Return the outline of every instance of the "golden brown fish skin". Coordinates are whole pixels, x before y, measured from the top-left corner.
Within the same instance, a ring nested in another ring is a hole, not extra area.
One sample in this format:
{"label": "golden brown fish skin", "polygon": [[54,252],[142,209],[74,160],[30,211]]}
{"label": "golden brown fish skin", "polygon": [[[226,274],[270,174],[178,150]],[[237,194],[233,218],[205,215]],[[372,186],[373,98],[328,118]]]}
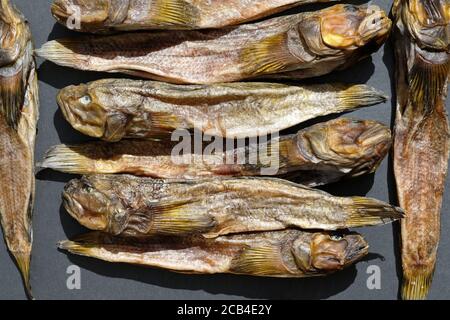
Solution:
{"label": "golden brown fish skin", "polygon": [[174,237],[169,237],[142,239],[135,239],[115,237],[99,232],[93,232],[80,236],[72,241],[61,241],[59,247],[72,253],[112,262],[128,263],[165,269],[181,273],[200,274],[207,274],[226,273],[257,276],[292,278],[326,275],[340,270],[353,264],[364,257],[368,252],[368,244],[361,235],[355,233],[338,236],[323,232],[310,232],[290,229],[276,232],[252,233],[218,237],[214,239],[208,239],[196,236],[178,238]]}
{"label": "golden brown fish skin", "polygon": [[309,229],[336,230],[352,227],[383,224],[401,218],[403,213],[400,209],[378,200],[360,197],[344,198],[332,196],[322,191],[312,189],[284,180],[269,178],[235,178],[187,180],[161,180],[123,175],[95,175],[73,180],[67,184],[63,193],[64,206],[73,218],[89,229],[108,232],[114,235],[133,237],[145,237],[155,235],[178,235],[201,234],[207,237],[246,232],[279,230],[294,227]]}
{"label": "golden brown fish skin", "polygon": [[[248,1],[236,0],[219,1],[199,0],[146,0],[142,1],[130,0],[55,0],[51,9],[53,15],[58,22],[66,26],[70,25],[74,30],[82,32],[101,33],[120,31],[163,29],[171,29],[175,30],[192,29],[219,28],[255,20],[304,4],[319,2],[329,2],[334,0],[263,0],[255,1],[249,6]],[[73,25],[74,21],[69,20],[73,15],[79,13],[80,25]]]}
{"label": "golden brown fish skin", "polygon": [[398,0],[394,2],[393,13],[396,20],[395,34],[396,38],[397,79],[397,105],[394,150],[394,167],[400,206],[405,210],[406,216],[401,225],[403,278],[401,295],[403,299],[423,299],[427,296],[434,272],[440,231],[440,212],[446,177],[449,153],[449,125],[445,107],[445,100],[447,92],[447,79],[450,68],[449,24],[450,20],[449,3],[443,0]]}
{"label": "golden brown fish skin", "polygon": [[280,17],[257,23],[219,29],[211,29],[203,31],[151,32],[133,33],[132,37],[128,34],[97,37],[83,37],[50,41],[37,51],[38,55],[61,65],[83,70],[127,73],[132,75],[175,83],[190,83],[205,84],[231,82],[277,74],[293,72],[292,78],[302,78],[322,75],[351,65],[378,49],[387,37],[392,23],[378,6],[369,6],[337,5],[320,11]]}
{"label": "golden brown fish skin", "polygon": [[127,140],[116,143],[94,142],[78,145],[60,145],[52,147],[46,154],[44,160],[38,165],[42,168],[49,168],[67,173],[82,174],[104,174],[123,173],[167,179],[192,179],[219,176],[246,176],[295,174],[297,182],[309,186],[315,186],[333,182],[343,178],[350,178],[374,172],[386,155],[391,145],[391,132],[386,126],[374,121],[342,118],[318,124],[301,130],[296,134],[273,139],[267,142],[206,154],[189,153],[184,155],[171,154],[178,142],[146,140]]}
{"label": "golden brown fish skin", "polygon": [[106,79],[76,86],[68,86],[59,92],[57,99],[66,120],[76,129],[84,134],[107,141],[117,141],[123,138],[147,138],[180,129],[196,129],[210,135],[234,138],[245,138],[277,132],[302,122],[319,116],[346,111],[359,107],[371,105],[385,101],[386,97],[381,93],[370,87],[362,85],[329,84],[309,86],[293,86],[271,83],[239,83],[208,85],[176,85],[150,81],[140,81],[124,79]]}
{"label": "golden brown fish skin", "polygon": [[23,278],[27,293],[31,298],[30,278],[29,274],[32,243],[32,233],[31,218],[34,196],[34,150],[37,120],[38,116],[38,88],[30,29],[25,19],[19,11],[6,0],[0,0],[0,144],[0,183],[1,187],[0,198],[0,219],[6,244],[15,260]]}

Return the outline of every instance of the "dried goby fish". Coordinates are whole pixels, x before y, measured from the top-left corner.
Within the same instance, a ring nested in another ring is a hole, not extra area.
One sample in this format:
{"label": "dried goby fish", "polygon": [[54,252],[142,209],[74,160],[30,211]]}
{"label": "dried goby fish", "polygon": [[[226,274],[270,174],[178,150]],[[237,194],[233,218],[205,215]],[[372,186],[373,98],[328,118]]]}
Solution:
{"label": "dried goby fish", "polygon": [[392,23],[378,6],[337,5],[323,10],[275,18],[257,23],[219,29],[211,29],[203,31],[147,32],[96,37],[90,36],[50,41],[37,51],[39,55],[58,64],[83,70],[118,72],[175,83],[196,83],[203,84],[229,82],[281,73],[294,78],[302,78],[322,75],[355,63],[377,49],[387,38]]}
{"label": "dried goby fish", "polygon": [[219,28],[258,19],[303,4],[319,2],[328,2],[333,0],[260,0],[256,1],[240,0],[213,1],[207,0],[142,0],[138,1],[132,0],[55,0],[52,6],[52,13],[58,22],[76,31],[97,33],[101,32],[162,29],[192,29]]}
{"label": "dried goby fish", "polygon": [[362,197],[335,197],[322,191],[313,189],[284,180],[272,178],[236,178],[185,180],[162,180],[124,175],[94,175],[72,180],[67,184],[63,193],[64,205],[68,212],[81,224],[89,229],[107,232],[116,235],[136,237],[154,235],[172,235],[201,234],[208,238],[227,234],[254,231],[269,231],[295,227],[306,229],[316,229],[331,230],[387,223],[402,217],[402,210],[378,200]]}
{"label": "dried goby fish", "polygon": [[180,129],[196,129],[210,135],[234,138],[242,138],[268,134],[282,130],[318,116],[347,111],[358,107],[372,105],[385,101],[386,97],[372,88],[364,85],[329,84],[309,86],[298,86],[270,83],[240,83],[205,85],[176,85],[150,81],[140,81],[121,79],[108,79],[64,88],[59,93],[57,99],[65,118],[76,129],[86,135],[109,141],[117,141],[123,138],[146,138]]}
{"label": "dried goby fish", "polygon": [[396,20],[395,43],[397,66],[397,105],[395,135],[395,150],[394,165],[399,201],[406,214],[401,226],[403,279],[401,295],[403,299],[424,299],[428,293],[434,271],[440,230],[440,210],[447,172],[447,165],[449,154],[449,125],[445,107],[445,100],[447,92],[447,79],[450,68],[450,7],[447,0],[395,0],[392,12]]}
{"label": "dried goby fish", "polygon": [[0,0],[0,161],[0,219],[6,244],[21,271],[28,294],[30,294],[29,272],[32,243],[32,235],[31,218],[34,195],[34,148],[39,105],[38,98],[38,88],[30,29],[24,17],[8,0]]}
{"label": "dried goby fish", "polygon": [[179,142],[144,140],[125,140],[117,143],[95,142],[78,145],[59,145],[52,148],[47,152],[44,160],[38,166],[69,173],[82,174],[101,174],[124,173],[161,178],[195,179],[200,177],[229,176],[282,175],[293,172],[296,176],[296,181],[309,186],[314,186],[334,182],[340,179],[358,176],[374,172],[384,158],[391,146],[391,134],[387,127],[375,121],[356,120],[340,118],[306,128],[293,135],[284,136],[256,144],[228,149],[222,144],[222,151],[208,154],[195,152],[184,154],[172,154]]}
{"label": "dried goby fish", "polygon": [[274,232],[253,233],[219,237],[215,239],[208,239],[197,236],[192,236],[179,238],[173,237],[152,238],[143,240],[116,237],[98,232],[93,232],[80,236],[72,241],[61,241],[59,247],[72,253],[95,258],[111,262],[128,263],[166,269],[181,273],[195,273],[204,274],[227,273],[271,277],[303,277],[324,275],[340,270],[353,264],[364,257],[368,252],[368,244],[362,236],[356,233],[339,235],[333,235],[323,232],[311,232],[296,230],[286,230]]}

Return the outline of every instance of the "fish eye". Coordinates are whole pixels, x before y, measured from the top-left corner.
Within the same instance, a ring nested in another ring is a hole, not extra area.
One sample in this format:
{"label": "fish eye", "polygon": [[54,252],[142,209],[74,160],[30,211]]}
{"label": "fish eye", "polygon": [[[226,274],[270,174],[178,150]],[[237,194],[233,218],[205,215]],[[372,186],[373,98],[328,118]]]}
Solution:
{"label": "fish eye", "polygon": [[336,241],[338,241],[342,239],[343,237],[340,235],[335,234],[330,236],[331,240]]}
{"label": "fish eye", "polygon": [[114,216],[114,219],[119,222],[123,220],[123,219],[126,215],[124,211],[122,210],[120,210],[116,212]]}
{"label": "fish eye", "polygon": [[79,99],[80,103],[84,104],[82,105],[87,105],[91,103],[92,101],[91,97],[89,95],[85,95],[87,96],[84,96]]}
{"label": "fish eye", "polygon": [[86,184],[85,183],[82,187],[82,190],[88,192],[86,193],[90,193],[94,190],[93,189],[90,185]]}

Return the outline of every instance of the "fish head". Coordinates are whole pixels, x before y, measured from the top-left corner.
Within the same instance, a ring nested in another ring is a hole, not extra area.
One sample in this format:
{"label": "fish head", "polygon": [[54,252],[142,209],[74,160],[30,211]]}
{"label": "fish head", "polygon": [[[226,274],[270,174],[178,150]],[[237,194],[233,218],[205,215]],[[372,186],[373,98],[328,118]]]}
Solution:
{"label": "fish head", "polygon": [[9,0],[0,0],[0,67],[7,66],[13,64],[22,56],[27,44],[30,39],[29,30],[24,18],[22,14],[13,6]]}
{"label": "fish head", "polygon": [[297,143],[302,155],[309,159],[313,163],[320,164],[327,168],[336,168],[343,173],[354,177],[375,171],[378,167],[390,148],[392,142],[390,129],[379,122],[367,120],[357,120],[345,118],[338,119],[318,124],[309,128],[300,131],[297,135]]}
{"label": "fish head", "polygon": [[90,29],[95,29],[104,24],[108,19],[110,10],[111,0],[55,0],[51,7],[52,14],[58,22],[65,25],[71,29],[79,29],[82,31],[86,31]]}
{"label": "fish head", "polygon": [[402,18],[411,35],[417,43],[422,49],[427,49],[450,52],[450,2],[447,0],[409,0],[407,5],[404,5],[399,11]]}
{"label": "fish head", "polygon": [[74,218],[82,225],[92,230],[107,231],[111,215],[117,207],[116,202],[114,202],[110,195],[96,185],[101,181],[97,181],[95,177],[82,177],[84,178],[71,180],[65,187],[63,194],[63,204],[65,208],[73,218]]}
{"label": "fish head", "polygon": [[61,90],[56,98],[66,120],[77,130],[86,135],[97,138],[109,141],[119,141],[125,136],[128,119],[127,115],[118,110],[115,110],[113,106],[106,106],[101,100],[101,88],[90,87],[88,83],[76,86],[69,86]]}
{"label": "fish head", "polygon": [[368,252],[369,245],[362,236],[358,234],[343,234],[341,235],[319,232],[312,234],[311,241],[307,242],[300,238],[293,242],[293,253],[296,263],[300,269],[308,273],[327,273],[340,270],[354,263],[364,257]]}
{"label": "fish head", "polygon": [[357,6],[345,4],[333,6],[326,10],[318,17],[320,26],[320,30],[322,45],[329,48],[344,50],[352,50],[372,44],[378,47],[387,39],[392,23],[384,11],[375,5],[363,6]]}

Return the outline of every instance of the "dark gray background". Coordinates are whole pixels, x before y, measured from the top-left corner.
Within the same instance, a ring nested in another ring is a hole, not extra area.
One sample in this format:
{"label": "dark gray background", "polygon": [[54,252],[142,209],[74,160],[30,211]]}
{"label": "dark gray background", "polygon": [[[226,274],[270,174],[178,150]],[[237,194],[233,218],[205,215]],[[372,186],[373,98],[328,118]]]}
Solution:
{"label": "dark gray background", "polygon": [[[37,175],[37,198],[34,216],[34,246],[31,273],[33,292],[37,299],[232,299],[249,298],[270,299],[396,299],[398,295],[398,256],[397,251],[398,225],[360,229],[371,245],[369,257],[352,268],[325,278],[307,279],[270,279],[223,275],[207,276],[180,275],[164,271],[124,265],[115,265],[87,258],[67,255],[57,250],[56,243],[83,231],[81,227],[61,209],[60,194],[65,183],[73,177],[45,170]],[[83,72],[60,67],[38,59],[40,84],[41,114],[35,159],[40,160],[49,147],[60,142],[71,143],[84,141],[87,139],[76,132],[64,121],[55,101],[57,90],[65,86],[107,77],[112,75]],[[392,96],[393,57],[391,44],[389,43],[370,58],[348,70],[322,78],[318,81],[336,81],[366,83]],[[335,195],[365,195],[387,201],[395,202],[392,172],[387,158],[375,175],[344,182],[324,188]],[[30,21],[36,48],[48,41],[71,33],[55,23],[50,13],[50,0],[13,0]],[[442,233],[436,270],[429,299],[449,298],[450,270],[449,237],[447,231],[450,226],[448,214],[450,203],[447,191],[442,210]],[[6,250],[4,243],[0,240],[0,299],[25,299],[20,276]],[[356,118],[378,120],[388,125],[391,121],[393,106],[391,99],[387,103],[356,111],[346,115]],[[81,290],[67,290],[67,267],[74,264],[81,267]],[[368,276],[366,272],[369,265],[378,265],[381,270],[381,290],[369,290],[366,285]],[[391,0],[376,0],[371,2],[390,11]],[[307,6],[310,10],[318,6]]]}

